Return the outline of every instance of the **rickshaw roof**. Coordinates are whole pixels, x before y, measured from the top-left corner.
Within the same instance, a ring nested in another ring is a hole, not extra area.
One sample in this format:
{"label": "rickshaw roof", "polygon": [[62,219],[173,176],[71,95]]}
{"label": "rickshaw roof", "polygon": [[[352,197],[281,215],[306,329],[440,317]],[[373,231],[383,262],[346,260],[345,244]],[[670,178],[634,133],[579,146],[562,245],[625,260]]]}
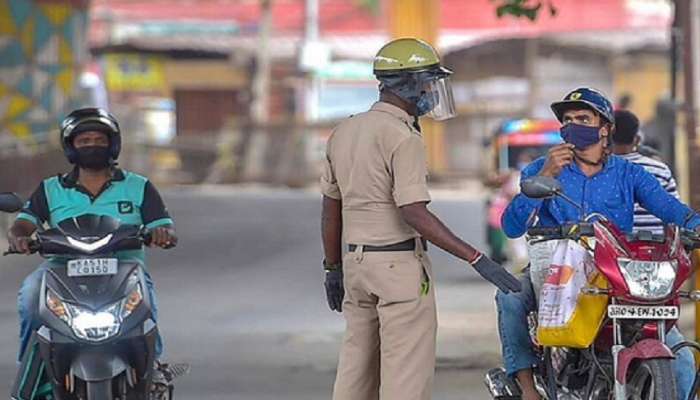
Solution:
{"label": "rickshaw roof", "polygon": [[541,146],[554,145],[562,142],[559,130],[561,125],[557,120],[551,119],[515,119],[504,122],[497,133],[497,142],[499,147],[503,145],[512,146]]}

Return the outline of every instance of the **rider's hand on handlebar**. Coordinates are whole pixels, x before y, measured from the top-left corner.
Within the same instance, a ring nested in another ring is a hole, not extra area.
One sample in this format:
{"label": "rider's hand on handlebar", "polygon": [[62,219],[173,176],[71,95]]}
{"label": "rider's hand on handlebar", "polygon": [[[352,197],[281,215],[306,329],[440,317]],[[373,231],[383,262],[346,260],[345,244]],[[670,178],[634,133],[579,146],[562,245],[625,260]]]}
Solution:
{"label": "rider's hand on handlebar", "polygon": [[499,289],[505,293],[514,292],[520,292],[522,288],[520,281],[516,278],[500,265],[493,261],[485,255],[481,255],[472,265],[477,272],[485,279],[495,285]]}
{"label": "rider's hand on handlebar", "polygon": [[31,242],[31,238],[27,236],[14,236],[10,235],[8,239],[10,251],[27,255],[31,254],[30,244]]}
{"label": "rider's hand on handlebar", "polygon": [[549,149],[545,163],[539,174],[540,175],[555,178],[560,174],[562,169],[573,162],[574,156],[574,145],[567,143],[563,143]]}
{"label": "rider's hand on handlebar", "polygon": [[160,247],[164,249],[168,249],[177,246],[178,239],[175,233],[174,229],[167,227],[156,227],[150,231],[152,239],[149,246],[156,246]]}

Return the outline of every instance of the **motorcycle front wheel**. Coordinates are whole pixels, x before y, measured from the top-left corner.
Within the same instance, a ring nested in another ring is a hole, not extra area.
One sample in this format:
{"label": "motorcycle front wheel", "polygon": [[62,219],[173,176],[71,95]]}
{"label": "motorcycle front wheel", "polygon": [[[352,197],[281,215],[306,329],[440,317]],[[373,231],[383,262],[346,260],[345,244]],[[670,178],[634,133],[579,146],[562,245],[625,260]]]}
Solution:
{"label": "motorcycle front wheel", "polygon": [[676,384],[671,363],[672,359],[650,359],[648,360],[641,360],[629,374],[627,382],[627,398],[630,400],[659,400],[678,399]]}
{"label": "motorcycle front wheel", "polygon": [[112,383],[111,378],[110,380],[97,381],[91,382],[86,382],[87,390],[86,389],[87,398],[86,400],[113,400]]}

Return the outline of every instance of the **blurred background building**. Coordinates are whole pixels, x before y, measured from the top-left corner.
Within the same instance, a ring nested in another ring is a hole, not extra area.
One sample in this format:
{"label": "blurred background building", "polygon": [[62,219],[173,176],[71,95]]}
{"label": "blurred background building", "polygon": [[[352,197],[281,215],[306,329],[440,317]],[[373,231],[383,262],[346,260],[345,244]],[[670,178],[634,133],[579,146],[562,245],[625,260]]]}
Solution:
{"label": "blurred background building", "polygon": [[[433,180],[479,177],[492,167],[488,141],[505,119],[526,117],[552,119],[548,105],[579,84],[597,87],[633,109],[645,123],[656,121],[659,102],[671,97],[669,54],[673,6],[669,0],[555,0],[557,15],[541,14],[537,20],[498,18],[491,0],[122,0],[11,0],[0,3],[0,163],[42,159],[46,164],[31,162],[31,172],[41,175],[58,172],[66,167],[55,160],[57,122],[72,106],[97,105],[111,109],[122,122],[128,148],[121,163],[167,181],[192,183],[258,181],[300,186],[315,181],[326,139],[337,120],[367,109],[378,97],[371,66],[373,54],[391,37],[414,33],[437,44],[447,65],[455,71],[453,83],[460,116],[443,124],[428,124],[426,136]],[[16,177],[0,174],[2,186],[26,191]]]}

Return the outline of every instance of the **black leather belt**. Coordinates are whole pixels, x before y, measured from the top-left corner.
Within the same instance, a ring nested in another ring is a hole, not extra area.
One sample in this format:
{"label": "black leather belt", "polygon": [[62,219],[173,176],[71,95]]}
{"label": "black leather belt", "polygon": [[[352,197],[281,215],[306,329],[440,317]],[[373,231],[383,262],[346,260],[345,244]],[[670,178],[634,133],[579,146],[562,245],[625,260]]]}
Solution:
{"label": "black leather belt", "polygon": [[[383,246],[377,246],[363,245],[363,252],[386,252],[409,251],[415,251],[415,239],[410,239],[405,241],[389,245]],[[357,249],[357,245],[353,244],[349,244],[348,247],[349,252],[353,252]],[[425,239],[421,239],[422,244],[425,251],[427,251],[427,242]]]}

